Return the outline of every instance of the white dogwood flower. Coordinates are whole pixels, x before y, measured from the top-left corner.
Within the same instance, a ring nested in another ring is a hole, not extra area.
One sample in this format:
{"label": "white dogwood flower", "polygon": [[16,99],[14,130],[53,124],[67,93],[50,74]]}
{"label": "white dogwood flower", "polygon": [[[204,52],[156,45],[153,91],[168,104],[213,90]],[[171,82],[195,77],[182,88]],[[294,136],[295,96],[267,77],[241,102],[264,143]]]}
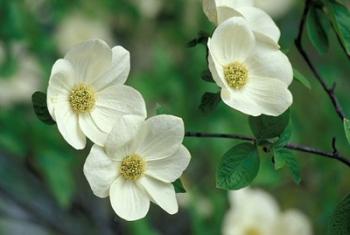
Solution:
{"label": "white dogwood flower", "polygon": [[233,17],[218,26],[214,32],[212,38],[208,39],[209,58],[208,56],[209,68],[214,80],[221,89],[221,98],[227,105],[246,114],[254,116],[265,115],[277,116],[285,112],[292,103],[292,96],[288,88],[292,81],[293,77],[293,73],[291,64],[286,56],[279,50],[271,47],[265,43],[256,39],[249,25],[245,19],[241,17]]}
{"label": "white dogwood flower", "polygon": [[255,0],[255,6],[265,11],[271,16],[274,18],[280,18],[286,14],[295,4],[298,1],[294,0],[277,0],[279,1],[273,0]]}
{"label": "white dogwood flower", "polygon": [[[25,104],[29,104],[31,95],[37,90],[41,88],[43,76],[43,74],[39,63],[35,57],[29,53],[26,47],[23,43],[16,43],[11,46],[10,50],[13,57],[17,59],[16,63],[16,67],[15,71],[7,76],[2,77],[0,74],[0,107],[9,107],[12,105],[21,103]],[[0,64],[5,63],[5,49],[0,41]]]}
{"label": "white dogwood flower", "polygon": [[294,209],[281,212],[275,199],[269,194],[261,190],[247,188],[240,190],[230,192],[229,196],[231,207],[225,217],[223,225],[223,234],[226,235],[303,235],[312,235],[312,229],[309,221],[307,217],[299,211]]}
{"label": "white dogwood flower", "polygon": [[255,36],[261,40],[264,40],[270,42],[278,48],[278,42],[281,34],[279,29],[270,16],[262,10],[253,6],[255,1],[251,0],[203,0],[203,9],[209,20],[213,22],[214,24],[219,25],[228,19],[239,16],[245,18],[248,24],[256,35]]}
{"label": "white dogwood flower", "polygon": [[179,178],[187,167],[190,160],[190,154],[186,148],[182,144],[184,136],[184,125],[182,119],[174,116],[166,115],[155,116],[145,121],[142,117],[131,115],[126,115],[119,118],[118,123],[113,129],[108,138],[104,148],[94,145],[84,165],[84,173],[95,195],[102,198],[110,196],[111,204],[116,214],[122,218],[129,221],[141,219],[146,216],[150,206],[150,201],[156,203],[164,210],[170,214],[176,213],[178,209],[175,192],[172,182]]}
{"label": "white dogwood flower", "polygon": [[54,35],[54,38],[57,43],[58,48],[62,55],[64,54],[73,46],[91,39],[100,39],[104,41],[109,45],[113,44],[113,37],[111,29],[107,21],[101,18],[97,19],[91,16],[83,14],[85,13],[76,11],[66,16],[60,23]]}
{"label": "white dogwood flower", "polygon": [[81,149],[86,146],[86,136],[96,144],[103,145],[106,139],[107,135],[111,130],[118,116],[128,114],[134,114],[146,118],[146,110],[145,103],[141,95],[138,91],[131,87],[123,85],[127,79],[130,69],[130,57],[129,52],[120,46],[113,47],[112,49],[104,42],[100,40],[92,40],[80,44],[71,49],[63,59],[59,59],[53,66],[49,82],[47,93],[47,103],[49,111],[52,117],[57,123],[58,129],[66,141],[76,149]]}

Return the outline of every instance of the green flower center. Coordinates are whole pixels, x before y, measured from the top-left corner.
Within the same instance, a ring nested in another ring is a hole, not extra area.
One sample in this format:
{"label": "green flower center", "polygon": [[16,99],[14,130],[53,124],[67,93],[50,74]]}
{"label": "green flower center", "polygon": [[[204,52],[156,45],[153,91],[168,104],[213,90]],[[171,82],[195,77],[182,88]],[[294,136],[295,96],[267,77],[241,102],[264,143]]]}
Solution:
{"label": "green flower center", "polygon": [[145,172],[146,164],[144,160],[139,156],[135,154],[131,154],[133,155],[126,156],[123,160],[120,167],[120,172],[124,179],[129,180],[136,180],[140,178],[144,173]]}
{"label": "green flower center", "polygon": [[230,87],[236,89],[240,89],[245,85],[246,85],[248,78],[248,70],[244,64],[238,62],[234,62],[224,66],[224,73],[225,79]]}
{"label": "green flower center", "polygon": [[260,231],[258,229],[254,228],[250,228],[246,230],[244,234],[245,235],[261,235]]}
{"label": "green flower center", "polygon": [[70,93],[69,100],[72,110],[76,113],[84,113],[89,112],[94,108],[96,100],[95,93],[94,89],[90,86],[83,84],[79,84],[75,86],[74,86]]}

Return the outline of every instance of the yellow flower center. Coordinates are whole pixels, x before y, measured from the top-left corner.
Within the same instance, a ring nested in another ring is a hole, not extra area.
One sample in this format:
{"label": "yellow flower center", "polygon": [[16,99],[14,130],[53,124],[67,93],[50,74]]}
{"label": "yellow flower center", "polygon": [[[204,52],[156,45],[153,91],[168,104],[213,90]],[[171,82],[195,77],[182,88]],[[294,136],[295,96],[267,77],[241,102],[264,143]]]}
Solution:
{"label": "yellow flower center", "polygon": [[94,89],[90,86],[83,84],[79,84],[75,86],[74,86],[70,93],[69,100],[72,110],[76,113],[84,113],[89,112],[94,108],[96,100],[95,93]]}
{"label": "yellow flower center", "polygon": [[250,228],[246,230],[244,234],[245,235],[261,235],[260,231],[258,229],[254,228]]}
{"label": "yellow flower center", "polygon": [[236,89],[240,89],[247,83],[248,77],[248,70],[244,64],[238,62],[234,62],[224,66],[224,73],[225,79],[230,87]]}
{"label": "yellow flower center", "polygon": [[144,160],[139,156],[135,154],[131,154],[133,155],[126,156],[123,160],[120,167],[120,172],[124,179],[129,180],[136,180],[140,178],[144,173],[145,172],[146,164]]}

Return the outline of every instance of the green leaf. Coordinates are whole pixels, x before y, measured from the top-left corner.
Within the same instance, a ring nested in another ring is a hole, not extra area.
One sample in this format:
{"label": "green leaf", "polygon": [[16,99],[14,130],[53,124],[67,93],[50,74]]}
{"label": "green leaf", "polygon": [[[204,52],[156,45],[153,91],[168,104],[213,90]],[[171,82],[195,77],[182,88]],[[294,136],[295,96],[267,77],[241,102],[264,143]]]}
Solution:
{"label": "green leaf", "polygon": [[218,165],[216,176],[216,184],[218,188],[229,190],[236,190],[247,186],[253,181],[256,176],[258,172],[260,163],[256,146],[252,144],[248,143],[242,143],[244,144],[239,144],[230,149],[223,157],[220,161]]}
{"label": "green leaf", "polygon": [[283,132],[279,137],[279,139],[275,142],[273,146],[275,149],[282,148],[286,145],[287,145],[292,135],[292,130],[290,124]]}
{"label": "green leaf", "polygon": [[328,12],[329,18],[334,29],[343,48],[347,55],[350,55],[350,12],[347,8],[347,7],[335,1],[326,1],[326,5]]}
{"label": "green leaf", "polygon": [[206,70],[202,72],[202,77],[201,75],[202,80],[207,81],[205,82],[210,82],[215,83],[215,81],[214,81],[211,73],[209,69],[207,70]]}
{"label": "green leaf", "polygon": [[349,120],[345,118],[344,121],[344,127],[346,136],[349,144],[350,144],[350,120]]}
{"label": "green leaf", "polygon": [[328,36],[329,25],[327,21],[325,20],[327,19],[323,11],[315,7],[311,7],[308,13],[307,18],[306,24],[308,36],[312,44],[317,50],[320,54],[323,54],[327,52],[329,47],[329,43]]}
{"label": "green leaf", "polygon": [[43,175],[44,176],[44,180],[48,183],[49,187],[55,198],[61,207],[66,208],[70,206],[76,189],[75,180],[73,173],[72,164],[73,157],[67,154],[63,154],[55,151],[43,151],[36,159],[38,168]]}
{"label": "green leaf", "polygon": [[206,45],[209,37],[209,34],[203,31],[201,31],[198,33],[198,37],[193,39],[187,43],[187,47],[194,47],[198,45],[199,44],[201,44]]}
{"label": "green leaf", "polygon": [[186,189],[184,187],[182,182],[180,178],[178,179],[174,182],[172,183],[174,187],[176,193],[186,193]]}
{"label": "green leaf", "polygon": [[294,79],[298,81],[307,88],[310,89],[311,89],[311,84],[309,80],[300,72],[297,69],[293,68]]}
{"label": "green leaf", "polygon": [[288,109],[286,112],[281,115],[277,117],[275,117],[263,115],[256,117],[249,116],[249,124],[252,131],[255,137],[259,140],[269,139],[272,138],[280,136],[287,126],[289,122],[290,115],[290,111]]}
{"label": "green leaf", "polygon": [[48,110],[46,100],[46,94],[42,92],[35,92],[32,96],[32,102],[34,111],[38,118],[40,120],[45,123],[49,125],[51,125],[55,124],[55,122],[52,118]]}
{"label": "green leaf", "polygon": [[202,112],[207,113],[208,113],[214,110],[221,100],[220,93],[216,93],[206,92],[202,97],[200,106],[199,107]]}
{"label": "green leaf", "polygon": [[282,168],[286,165],[289,169],[292,175],[293,179],[296,184],[300,184],[301,180],[301,176],[300,167],[298,162],[294,155],[291,151],[284,149],[279,149],[274,151],[274,155],[275,169],[277,170]]}
{"label": "green leaf", "polygon": [[349,235],[350,233],[350,222],[349,224],[350,218],[350,194],[338,204],[328,226],[328,234],[331,235]]}

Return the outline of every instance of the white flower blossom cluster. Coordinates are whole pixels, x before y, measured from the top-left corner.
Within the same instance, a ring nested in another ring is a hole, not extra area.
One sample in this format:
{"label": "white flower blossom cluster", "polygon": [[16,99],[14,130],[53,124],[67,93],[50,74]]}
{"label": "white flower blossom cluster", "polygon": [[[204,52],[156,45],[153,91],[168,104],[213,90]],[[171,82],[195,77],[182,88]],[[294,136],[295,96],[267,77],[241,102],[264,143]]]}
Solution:
{"label": "white flower blossom cluster", "polygon": [[94,194],[99,197],[104,198],[109,196],[111,204],[116,214],[126,220],[136,220],[145,217],[149,209],[151,201],[157,204],[168,213],[173,214],[178,211],[178,207],[173,182],[180,177],[189,164],[190,158],[190,152],[182,144],[184,136],[184,124],[181,118],[169,115],[159,115],[146,119],[147,115],[145,102],[141,94],[133,88],[124,84],[128,77],[130,69],[130,53],[121,46],[110,48],[103,40],[91,40],[77,45],[70,50],[63,59],[57,60],[52,69],[47,92],[47,102],[49,113],[56,122],[59,130],[65,140],[76,149],[83,149],[86,145],[86,137],[94,143],[84,165],[84,173]]}
{"label": "white flower blossom cluster", "polygon": [[223,234],[226,235],[313,235],[311,223],[306,216],[298,210],[294,209],[289,209],[283,212],[281,212],[277,203],[271,195],[261,190],[257,189],[246,188],[238,191],[230,191],[229,196],[231,207],[225,217],[223,225]]}
{"label": "white flower blossom cluster", "polygon": [[292,81],[293,77],[293,70],[289,59],[280,51],[278,42],[280,37],[280,30],[270,16],[261,9],[254,7],[253,0],[203,0],[203,9],[210,21],[217,25],[217,27],[209,39],[207,44],[209,52],[208,61],[210,70],[213,78],[216,83],[221,89],[221,97],[224,103],[232,108],[252,116],[258,116],[263,114],[273,116],[279,116],[289,108],[293,101],[293,97],[288,88]]}

